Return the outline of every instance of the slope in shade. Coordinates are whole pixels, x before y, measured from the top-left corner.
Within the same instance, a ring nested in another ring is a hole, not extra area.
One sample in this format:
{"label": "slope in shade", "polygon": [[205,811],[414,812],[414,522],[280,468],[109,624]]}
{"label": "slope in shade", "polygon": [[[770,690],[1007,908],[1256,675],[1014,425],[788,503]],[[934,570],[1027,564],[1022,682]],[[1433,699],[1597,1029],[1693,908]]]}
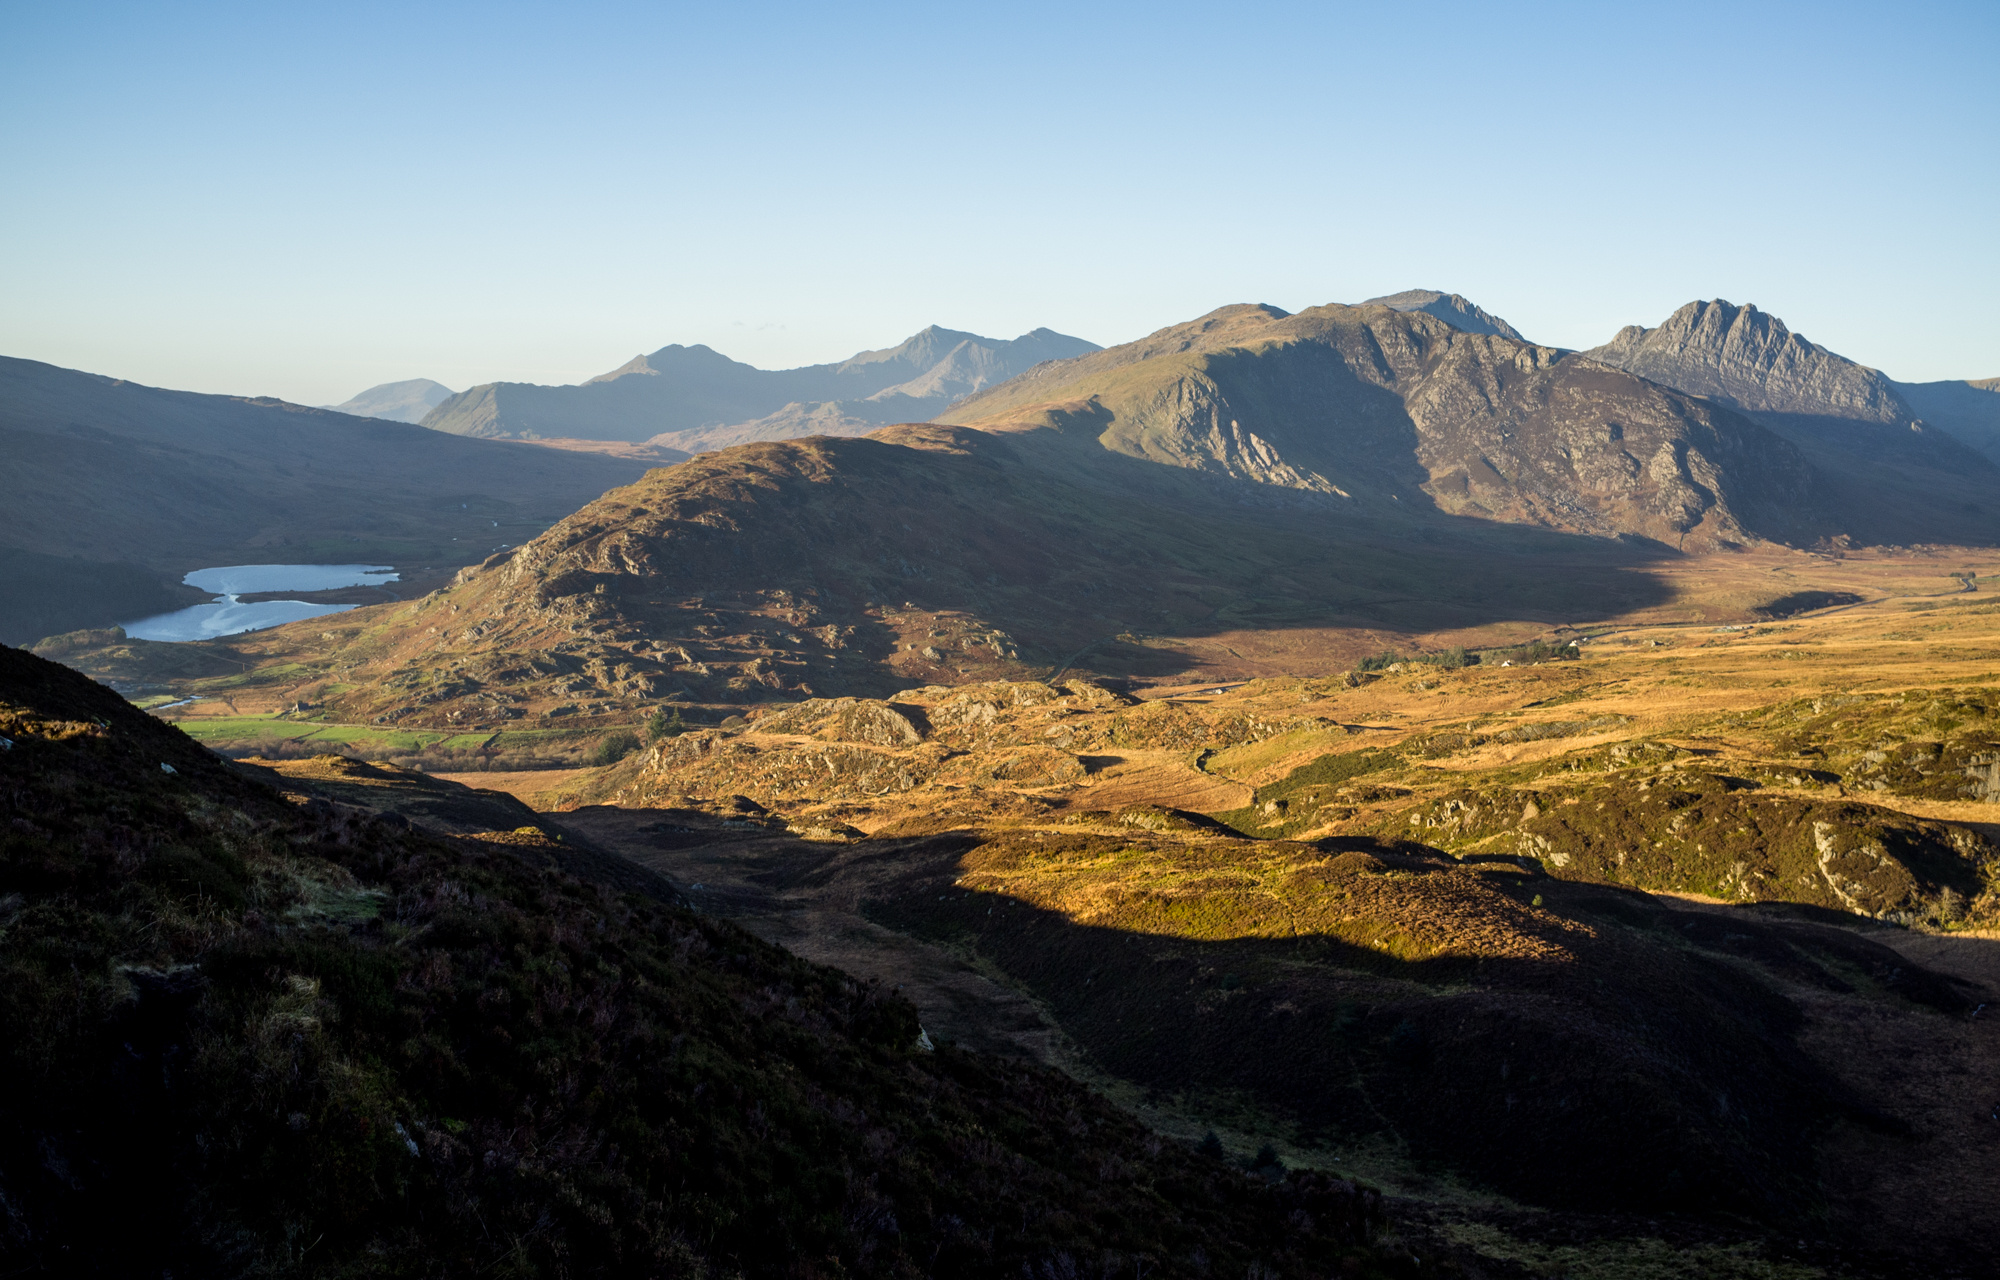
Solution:
{"label": "slope in shade", "polygon": [[546,826],[450,838],[253,779],[74,672],[0,648],[0,780],[24,814],[0,836],[0,1177],[8,1191],[0,1240],[15,1267],[73,1274],[247,1274],[293,1269],[309,1244],[315,1274],[480,1273],[871,1276],[1052,1274],[1078,1257],[1148,1256],[1151,1274],[1418,1274],[1419,1260],[1366,1243],[1381,1219],[1378,1199],[1341,1180],[1303,1173],[1274,1185],[1147,1133],[1077,1085],[1046,1070],[921,1047],[914,1009],[900,999],[684,909],[667,883],[550,837]]}
{"label": "slope in shade", "polygon": [[1896,391],[1927,424],[1935,424],[1982,453],[1991,461],[2000,462],[2000,377],[1915,383],[1895,382]]}
{"label": "slope in shade", "polygon": [[[2,491],[9,516],[0,543],[37,555],[135,566],[175,578],[193,568],[255,561],[376,559],[448,565],[478,558],[502,543],[518,543],[605,491],[643,475],[645,463],[496,442],[460,440],[409,425],[284,403],[164,390],[24,360],[0,359],[0,455],[7,459]],[[61,619],[71,626],[104,625],[130,617],[131,591],[108,594],[93,608],[76,610],[55,583],[55,599],[9,600],[5,614],[22,619],[12,638],[26,642],[49,633],[37,619]],[[168,606],[169,600],[144,599],[140,608]],[[50,575],[36,570],[24,582],[46,582]]]}

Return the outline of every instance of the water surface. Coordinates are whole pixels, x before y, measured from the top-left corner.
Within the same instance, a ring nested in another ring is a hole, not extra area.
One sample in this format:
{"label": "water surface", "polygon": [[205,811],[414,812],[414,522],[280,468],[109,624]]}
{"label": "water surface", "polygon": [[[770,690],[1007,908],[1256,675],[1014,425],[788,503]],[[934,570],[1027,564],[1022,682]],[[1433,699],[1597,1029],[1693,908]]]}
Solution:
{"label": "water surface", "polygon": [[309,592],[396,581],[398,576],[390,566],[266,564],[216,567],[192,571],[182,579],[188,585],[220,593],[215,601],[122,624],[129,637],[159,641],[187,641],[214,638],[345,611],[358,606],[283,600],[244,603],[238,600],[239,595],[280,591]]}

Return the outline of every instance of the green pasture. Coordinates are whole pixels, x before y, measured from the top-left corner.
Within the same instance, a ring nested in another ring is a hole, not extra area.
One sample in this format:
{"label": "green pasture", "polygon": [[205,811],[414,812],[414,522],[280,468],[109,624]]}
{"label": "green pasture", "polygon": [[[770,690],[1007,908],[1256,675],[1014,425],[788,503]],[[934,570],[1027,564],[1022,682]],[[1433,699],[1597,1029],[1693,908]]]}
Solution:
{"label": "green pasture", "polygon": [[375,726],[295,721],[268,715],[190,718],[171,721],[191,737],[206,744],[289,741],[326,743],[329,751],[341,750],[416,752],[435,747],[464,752],[488,746],[501,753],[570,740],[598,736],[594,733],[571,730],[534,730],[475,733],[406,730]]}

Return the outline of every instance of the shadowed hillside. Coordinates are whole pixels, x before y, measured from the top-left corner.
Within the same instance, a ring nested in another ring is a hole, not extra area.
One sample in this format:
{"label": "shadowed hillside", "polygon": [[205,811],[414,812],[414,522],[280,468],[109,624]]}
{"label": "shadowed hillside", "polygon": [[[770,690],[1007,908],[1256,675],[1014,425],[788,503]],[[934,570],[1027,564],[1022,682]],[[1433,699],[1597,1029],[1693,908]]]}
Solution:
{"label": "shadowed hillside", "polygon": [[499,543],[518,543],[607,490],[643,474],[642,465],[607,457],[445,437],[414,426],[287,404],[157,389],[23,360],[0,360],[0,440],[8,517],[0,544],[27,553],[93,562],[66,586],[36,589],[49,572],[9,583],[2,635],[24,643],[62,629],[130,620],[137,597],[129,589],[86,595],[93,580],[115,581],[138,572],[172,585],[190,568],[261,561],[337,562],[371,560],[461,563],[489,553]]}
{"label": "shadowed hillside", "polygon": [[1169,1276],[1264,1274],[1418,1275],[1457,1270],[1421,1239],[1371,1243],[1385,1228],[1378,1197],[1320,1173],[1258,1178],[1145,1130],[1058,1073],[923,1044],[913,1008],[886,990],[798,960],[724,923],[686,911],[666,882],[624,868],[624,892],[593,878],[600,861],[535,827],[444,838],[407,821],[250,779],[86,678],[13,649],[0,649],[0,781],[19,814],[0,839],[0,1175],[8,1192],[0,1248],[13,1269],[72,1274],[473,1274],[839,1276],[1072,1274],[1081,1265]]}
{"label": "shadowed hillside", "polygon": [[1937,425],[1967,444],[1981,451],[1991,461],[2000,462],[2000,378],[1989,378],[1918,383],[1894,383],[1896,390],[1925,422]]}
{"label": "shadowed hillside", "polygon": [[[1610,599],[1642,604],[1665,598],[1646,567],[1671,552],[1650,546],[1391,511],[1375,523],[1352,518],[1334,497],[1276,491],[1286,506],[1248,506],[1192,490],[1165,504],[1137,477],[1120,493],[1103,473],[1068,469],[1069,444],[1056,433],[1001,434],[928,426],[891,428],[867,440],[822,439],[743,446],[652,472],[422,600],[228,642],[289,685],[310,679],[294,696],[346,721],[478,728],[531,718],[621,717],[661,697],[730,704],[819,694],[881,694],[911,685],[1052,672],[1084,658],[1095,671],[1157,678],[1201,663],[1175,641],[1244,628],[1355,628],[1351,639],[1313,639],[1318,667],[1358,658],[1374,628],[1408,631],[1538,617],[1551,622]],[[1127,458],[1116,463],[1173,481],[1191,474]],[[108,677],[135,679],[140,673],[69,658]]]}

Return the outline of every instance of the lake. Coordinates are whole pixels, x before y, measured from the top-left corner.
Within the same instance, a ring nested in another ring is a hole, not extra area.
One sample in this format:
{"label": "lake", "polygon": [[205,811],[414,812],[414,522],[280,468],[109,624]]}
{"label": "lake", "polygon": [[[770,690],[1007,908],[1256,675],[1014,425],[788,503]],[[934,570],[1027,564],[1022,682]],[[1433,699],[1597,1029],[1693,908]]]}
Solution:
{"label": "lake", "polygon": [[122,624],[128,637],[158,641],[187,641],[214,638],[345,611],[358,606],[282,600],[245,603],[238,601],[239,595],[280,591],[312,592],[352,586],[375,586],[399,579],[390,566],[265,564],[216,567],[191,571],[182,580],[188,585],[219,594],[215,601]]}

